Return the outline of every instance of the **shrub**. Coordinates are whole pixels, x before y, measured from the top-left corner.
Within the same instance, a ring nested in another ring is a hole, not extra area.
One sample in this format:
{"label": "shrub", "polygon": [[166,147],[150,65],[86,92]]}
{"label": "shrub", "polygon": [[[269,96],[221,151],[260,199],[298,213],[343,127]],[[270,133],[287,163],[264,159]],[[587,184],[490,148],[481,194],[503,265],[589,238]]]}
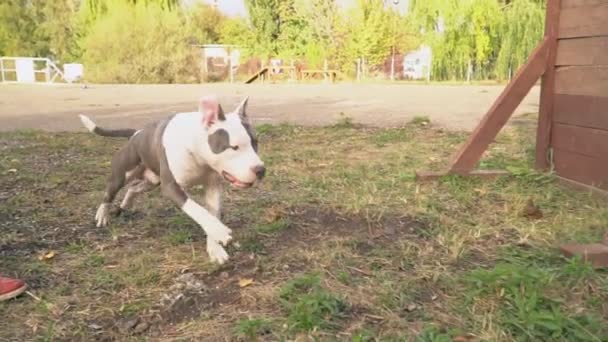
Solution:
{"label": "shrub", "polygon": [[83,63],[85,67],[85,78],[89,81],[107,83],[173,83],[198,81],[200,77],[200,69],[196,50],[187,43],[188,33],[183,16],[176,10],[164,10],[159,4],[142,2],[132,3],[114,0],[107,8],[107,12],[92,23],[80,42],[83,52]]}

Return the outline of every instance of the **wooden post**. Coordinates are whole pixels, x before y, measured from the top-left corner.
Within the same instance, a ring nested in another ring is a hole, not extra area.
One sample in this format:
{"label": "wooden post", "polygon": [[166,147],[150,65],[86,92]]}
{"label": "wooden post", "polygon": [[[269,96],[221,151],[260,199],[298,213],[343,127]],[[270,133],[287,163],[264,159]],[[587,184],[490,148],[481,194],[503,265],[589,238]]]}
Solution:
{"label": "wooden post", "polygon": [[361,58],[357,58],[357,74],[356,72],[357,78],[358,83],[361,79]]}
{"label": "wooden post", "polygon": [[545,39],[548,39],[548,45],[547,66],[541,82],[541,90],[539,114],[537,130],[535,167],[539,170],[546,171],[550,168],[551,162],[549,159],[549,150],[551,139],[551,132],[553,117],[553,111],[555,87],[555,67],[556,61],[560,11],[560,0],[548,0],[547,7],[545,27]]}
{"label": "wooden post", "polygon": [[45,79],[46,83],[50,83],[51,82],[50,73],[50,60],[48,59],[46,59],[45,64]]}
{"label": "wooden post", "polygon": [[0,70],[1,78],[3,83],[5,82],[5,78],[4,65],[4,59],[0,57]]}
{"label": "wooden post", "polygon": [[362,78],[365,79],[366,77],[365,59],[366,58],[362,58]]}
{"label": "wooden post", "polygon": [[230,84],[234,82],[233,68],[232,59],[231,49],[232,48],[228,47],[229,71]]}
{"label": "wooden post", "polygon": [[474,168],[488,146],[495,138],[501,129],[506,123],[514,111],[537,81],[544,72],[547,65],[546,60],[548,49],[550,44],[550,40],[546,38],[535,48],[526,64],[520,69],[514,78],[503,91],[478,125],[467,141],[453,158],[448,173],[467,174]]}

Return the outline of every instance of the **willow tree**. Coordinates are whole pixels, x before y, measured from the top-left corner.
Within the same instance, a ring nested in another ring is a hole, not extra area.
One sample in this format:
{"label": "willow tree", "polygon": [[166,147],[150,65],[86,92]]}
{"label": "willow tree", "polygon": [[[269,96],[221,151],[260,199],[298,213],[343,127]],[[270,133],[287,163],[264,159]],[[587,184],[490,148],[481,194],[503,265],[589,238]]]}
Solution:
{"label": "willow tree", "polygon": [[496,65],[496,74],[499,79],[508,79],[526,61],[529,54],[539,42],[542,39],[544,28],[545,9],[541,2],[532,0],[513,0],[503,8],[504,16],[501,25],[501,44]]}
{"label": "willow tree", "polygon": [[543,15],[544,11],[542,1],[534,0],[512,0],[508,1],[488,0],[412,0],[413,18],[417,18],[419,25],[425,32],[425,43],[433,48],[433,74],[435,79],[464,79],[471,77],[476,79],[505,78],[509,76],[509,71],[517,68],[525,59],[542,35]]}
{"label": "willow tree", "polygon": [[249,20],[252,39],[247,46],[253,54],[261,55],[267,58],[274,56],[278,53],[278,46],[277,42],[281,32],[281,25],[282,21],[281,14],[278,8],[282,0],[245,0],[245,5],[249,15]]}
{"label": "willow tree", "polygon": [[[335,62],[334,56],[341,47],[337,33],[338,19],[338,9],[334,0],[296,0],[295,5],[296,12],[298,16],[305,24],[305,35],[307,39],[305,43],[303,56],[310,67],[321,67],[325,60],[329,59],[330,63]],[[338,65],[332,65],[333,68]]]}
{"label": "willow tree", "polygon": [[477,78],[487,78],[492,76],[493,65],[498,49],[496,48],[499,44],[499,30],[501,19],[501,13],[499,3],[495,0],[449,0],[447,1],[415,1],[414,6],[414,13],[416,17],[420,16],[421,24],[427,33],[425,41],[432,47],[433,55],[433,76],[440,79],[464,79],[471,75]]}

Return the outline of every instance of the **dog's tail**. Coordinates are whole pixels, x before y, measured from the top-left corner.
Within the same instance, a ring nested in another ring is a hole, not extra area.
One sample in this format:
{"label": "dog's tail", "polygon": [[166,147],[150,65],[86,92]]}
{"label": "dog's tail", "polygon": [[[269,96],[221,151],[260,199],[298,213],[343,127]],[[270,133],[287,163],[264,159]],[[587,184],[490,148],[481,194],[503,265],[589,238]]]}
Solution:
{"label": "dog's tail", "polygon": [[108,137],[119,137],[130,138],[135,134],[137,130],[128,128],[124,129],[108,129],[99,127],[88,117],[86,115],[80,114],[79,117],[84,126],[91,132],[101,136]]}

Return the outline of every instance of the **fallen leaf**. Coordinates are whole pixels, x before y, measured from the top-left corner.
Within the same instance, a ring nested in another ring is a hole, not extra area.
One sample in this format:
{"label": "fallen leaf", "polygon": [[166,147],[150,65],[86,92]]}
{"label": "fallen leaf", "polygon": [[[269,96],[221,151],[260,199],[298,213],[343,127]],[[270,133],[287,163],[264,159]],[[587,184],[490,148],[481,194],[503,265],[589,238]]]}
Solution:
{"label": "fallen leaf", "polygon": [[55,257],[56,253],[54,251],[50,251],[44,254],[39,256],[38,259],[41,261],[45,260],[49,260]]}
{"label": "fallen leaf", "polygon": [[253,284],[254,280],[251,278],[241,278],[239,281],[239,285],[241,288],[249,286]]}

